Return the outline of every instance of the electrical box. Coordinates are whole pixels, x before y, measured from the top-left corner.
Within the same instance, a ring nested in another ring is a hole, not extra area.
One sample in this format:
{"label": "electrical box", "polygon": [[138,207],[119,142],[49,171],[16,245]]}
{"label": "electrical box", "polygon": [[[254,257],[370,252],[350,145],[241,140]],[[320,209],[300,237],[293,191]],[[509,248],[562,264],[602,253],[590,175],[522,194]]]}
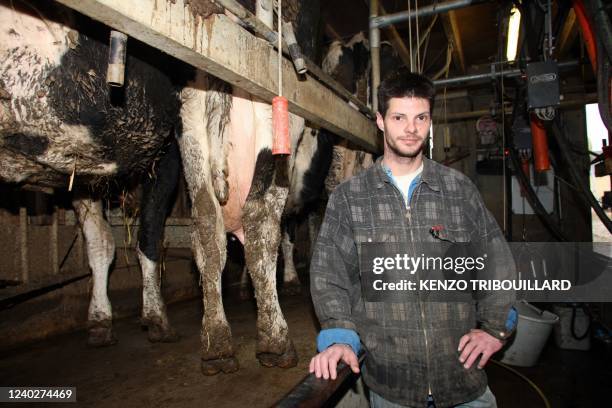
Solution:
{"label": "electrical box", "polygon": [[559,80],[558,67],[556,61],[545,61],[527,64],[527,72],[528,110],[539,108],[552,107],[558,106],[560,102]]}

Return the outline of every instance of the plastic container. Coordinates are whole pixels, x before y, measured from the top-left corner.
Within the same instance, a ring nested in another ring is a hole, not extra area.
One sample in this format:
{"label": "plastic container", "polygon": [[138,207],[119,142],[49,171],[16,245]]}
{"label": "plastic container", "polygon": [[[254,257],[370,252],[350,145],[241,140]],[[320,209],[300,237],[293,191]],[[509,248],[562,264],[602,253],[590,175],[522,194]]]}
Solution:
{"label": "plastic container", "polygon": [[502,363],[515,366],[528,367],[535,365],[548,338],[554,325],[558,322],[559,317],[551,312],[541,310],[525,302],[520,302],[515,305],[518,313],[518,323],[516,332],[503,354]]}
{"label": "plastic container", "polygon": [[[563,305],[553,305],[553,312],[559,316],[559,324],[554,327],[554,339],[558,347],[569,350],[581,350],[585,351],[590,349],[591,345],[591,337],[589,332],[590,319],[581,306],[569,304]],[[574,331],[576,336],[581,337],[587,335],[582,339],[577,339],[572,335],[571,324],[574,319]],[[575,315],[572,314],[575,308]]]}

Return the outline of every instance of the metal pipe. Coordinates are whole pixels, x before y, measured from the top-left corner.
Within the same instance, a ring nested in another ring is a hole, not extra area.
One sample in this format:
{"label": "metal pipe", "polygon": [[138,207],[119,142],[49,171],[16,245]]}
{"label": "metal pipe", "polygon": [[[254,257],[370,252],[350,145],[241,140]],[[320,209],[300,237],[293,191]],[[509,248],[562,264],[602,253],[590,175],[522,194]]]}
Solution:
{"label": "metal pipe", "polygon": [[118,31],[111,30],[110,35],[109,54],[108,59],[107,78],[107,82],[110,86],[117,87],[122,87],[124,83],[126,54],[127,50],[127,35]]}
{"label": "metal pipe", "polygon": [[[268,28],[254,15],[235,0],[217,0],[215,1],[225,8],[241,20],[246,27],[254,32],[255,34],[269,42],[272,46],[276,48],[277,42],[277,34]],[[353,95],[318,66],[307,58],[304,57],[306,67],[310,74],[326,85],[326,86],[357,106],[359,111],[371,117],[375,116],[373,111],[367,106]],[[288,47],[283,43],[283,52],[287,55],[289,55]]]}
{"label": "metal pipe", "polygon": [[[349,366],[342,362],[337,366],[337,376],[335,380],[327,380],[320,378],[316,378],[314,374],[309,374],[286,395],[273,406],[281,408],[299,407],[304,408],[311,408],[327,406],[332,398],[343,389],[346,390],[351,381],[355,382],[359,375],[354,374]],[[360,366],[365,358],[365,353],[361,352],[358,360]]]}
{"label": "metal pipe", "polygon": [[293,28],[292,23],[282,23],[282,32],[288,47],[289,52],[292,60],[297,72],[300,74],[305,74],[307,70],[305,63],[304,57],[298,44],[295,35]]}
{"label": "metal pipe", "polygon": [[[522,75],[521,69],[517,69],[500,71],[495,71],[479,74],[468,75],[457,77],[438,80],[433,81],[436,87],[445,86],[449,86],[463,84],[467,82],[472,82],[487,81],[491,79],[503,76],[505,78],[514,77]],[[579,65],[579,61],[568,61],[557,64],[559,69],[566,69],[575,67]]]}
{"label": "metal pipe", "polygon": [[485,2],[486,0],[456,0],[443,3],[438,3],[420,8],[414,11],[407,11],[395,13],[383,16],[370,16],[370,29],[375,28],[381,28],[407,20],[418,17],[423,17],[442,13],[461,8],[463,8]]}
{"label": "metal pipe", "polygon": [[[433,120],[441,123],[445,120],[447,122],[472,119],[476,119],[482,116],[491,114],[491,110],[487,109],[481,109],[483,110],[469,111],[465,112],[447,113],[445,118],[443,115],[438,116],[434,116]],[[561,102],[559,106],[560,109],[568,109],[586,105],[588,104],[597,102],[597,94],[585,94],[584,98],[567,100]],[[504,114],[508,115],[512,115],[512,108],[506,106]]]}
{"label": "metal pipe", "polygon": [[[410,54],[401,36],[397,30],[394,26],[390,26],[390,33],[392,38],[394,42],[394,47],[398,53],[398,54],[404,63],[404,65],[409,66]],[[379,4],[379,10],[383,15],[387,14],[387,13],[382,4]]]}
{"label": "metal pipe", "polygon": [[[380,84],[380,32],[379,28],[371,26],[369,36],[372,71],[372,82],[371,86],[372,98],[372,108],[374,112],[378,112],[378,88]],[[378,16],[378,0],[370,0],[370,22]]]}

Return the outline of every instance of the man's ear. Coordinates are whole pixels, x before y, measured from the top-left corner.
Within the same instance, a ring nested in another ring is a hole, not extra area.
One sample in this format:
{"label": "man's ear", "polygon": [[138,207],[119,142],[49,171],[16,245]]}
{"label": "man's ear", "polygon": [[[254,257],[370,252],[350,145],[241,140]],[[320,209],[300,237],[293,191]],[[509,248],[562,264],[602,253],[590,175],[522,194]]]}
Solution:
{"label": "man's ear", "polygon": [[379,129],[384,132],[384,120],[380,112],[376,112],[376,122]]}

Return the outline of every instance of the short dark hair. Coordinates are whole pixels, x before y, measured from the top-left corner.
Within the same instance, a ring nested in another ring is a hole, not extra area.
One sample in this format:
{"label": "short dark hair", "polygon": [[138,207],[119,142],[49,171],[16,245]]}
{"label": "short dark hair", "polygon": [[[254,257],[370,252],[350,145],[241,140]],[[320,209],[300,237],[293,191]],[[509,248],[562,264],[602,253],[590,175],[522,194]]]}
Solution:
{"label": "short dark hair", "polygon": [[432,81],[423,75],[409,71],[405,69],[401,69],[392,73],[382,81],[378,89],[378,110],[384,118],[391,98],[414,97],[427,99],[430,104],[430,113],[432,113],[435,99],[435,89]]}

